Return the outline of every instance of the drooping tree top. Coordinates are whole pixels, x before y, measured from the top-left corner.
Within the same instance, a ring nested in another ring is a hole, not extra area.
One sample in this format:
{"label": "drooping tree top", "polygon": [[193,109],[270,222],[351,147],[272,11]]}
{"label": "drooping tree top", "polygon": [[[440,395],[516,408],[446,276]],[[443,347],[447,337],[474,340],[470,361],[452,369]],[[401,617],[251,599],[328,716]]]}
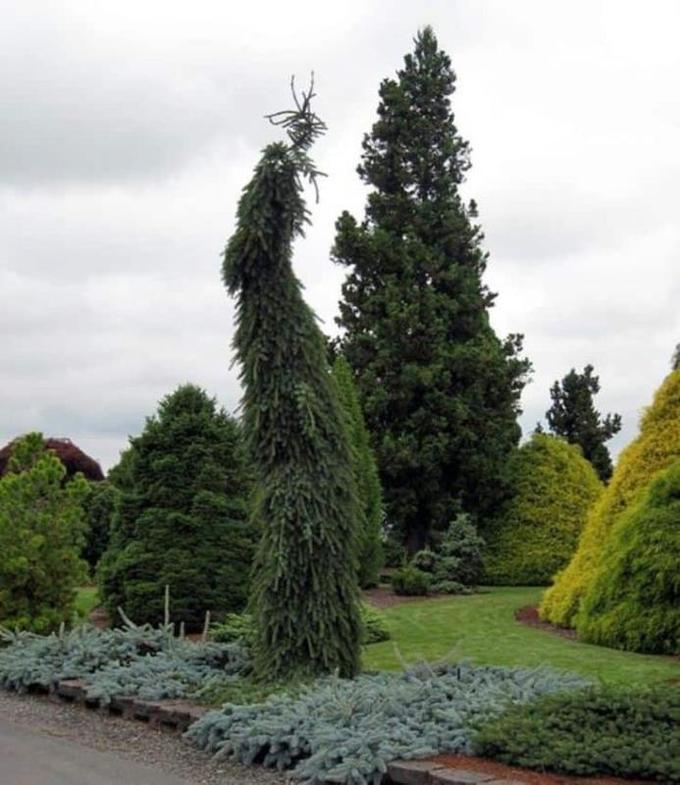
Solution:
{"label": "drooping tree top", "polygon": [[265,115],[273,125],[284,127],[290,142],[274,142],[266,146],[250,181],[243,190],[238,209],[238,226],[227,246],[223,268],[223,280],[230,294],[235,295],[251,282],[257,279],[265,266],[270,268],[290,264],[290,246],[295,237],[304,235],[304,224],[309,222],[309,215],[302,193],[302,181],[307,180],[314,188],[318,199],[317,178],[324,175],[315,165],[308,152],[317,137],[325,132],[326,126],[311,109],[311,101],[315,97],[313,75],[308,90],[299,96],[292,78],[291,87],[295,108]]}

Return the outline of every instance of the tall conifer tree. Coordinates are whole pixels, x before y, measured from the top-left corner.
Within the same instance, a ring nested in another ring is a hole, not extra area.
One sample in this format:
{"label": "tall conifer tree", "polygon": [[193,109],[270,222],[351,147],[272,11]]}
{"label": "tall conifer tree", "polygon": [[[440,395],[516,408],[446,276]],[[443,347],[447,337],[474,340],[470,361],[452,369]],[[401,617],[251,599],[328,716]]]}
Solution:
{"label": "tall conifer tree", "polygon": [[399,525],[411,552],[424,546],[433,529],[445,529],[458,507],[482,515],[494,507],[501,494],[504,463],[519,439],[519,399],[530,364],[520,358],[521,336],[500,341],[490,326],[488,312],[494,297],[481,280],[487,263],[474,203],[464,204],[458,189],[469,166],[469,147],[456,130],[451,105],[456,80],[448,55],[440,50],[431,27],[417,34],[414,53],[406,56],[403,70],[381,84],[378,120],[364,140],[359,176],[372,188],[362,224],[346,212],[338,219],[334,259],[349,268],[340,306],[341,348],[357,375],[361,402],[377,455],[390,521]]}
{"label": "tall conifer tree", "polygon": [[611,477],[613,468],[610,454],[605,443],[621,430],[622,423],[620,414],[608,414],[603,417],[594,406],[593,398],[600,390],[599,376],[593,375],[593,365],[586,365],[581,375],[573,369],[560,381],[555,381],[550,391],[552,406],[545,414],[551,431],[569,442],[580,446],[585,458],[590,461],[603,482],[607,482]]}
{"label": "tall conifer tree", "polygon": [[301,296],[301,286],[291,266],[292,244],[309,219],[302,193],[303,178],[316,182],[317,171],[308,155],[308,148],[325,127],[310,110],[311,88],[292,111],[272,115],[270,120],[287,128],[289,143],[278,142],[267,145],[239,202],[236,231],[226,247],[223,270],[226,287],[237,299],[237,328],[234,344],[242,366],[244,426],[257,474],[258,489],[256,514],[264,531],[256,558],[251,605],[257,628],[256,669],[261,676],[280,678],[295,672],[320,673],[338,670],[343,677],[355,674],[359,664],[360,625],[357,576],[357,502],[348,437],[336,388],[327,363],[325,342],[312,312]]}

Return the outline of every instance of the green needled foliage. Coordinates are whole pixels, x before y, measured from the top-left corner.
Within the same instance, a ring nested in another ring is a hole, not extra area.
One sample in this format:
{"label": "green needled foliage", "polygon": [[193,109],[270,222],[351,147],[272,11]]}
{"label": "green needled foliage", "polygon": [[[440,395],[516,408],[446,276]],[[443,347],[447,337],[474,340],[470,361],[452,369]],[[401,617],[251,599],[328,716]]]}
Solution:
{"label": "green needled foliage", "polygon": [[239,426],[201,388],[186,384],[161,401],[157,415],[148,419],[143,434],[132,439],[125,457],[125,479],[120,486],[120,499],[113,522],[110,544],[98,568],[101,593],[112,618],[116,618],[119,605],[133,621],[156,623],[164,618],[164,587],[169,586],[172,618],[190,630],[201,630],[207,610],[217,619],[228,611],[241,610],[247,601],[249,571],[255,544],[255,531],[247,521],[250,485]]}
{"label": "green needled foliage", "polygon": [[251,604],[256,626],[255,667],[259,675],[273,680],[295,673],[337,672],[350,677],[358,671],[361,631],[357,584],[358,506],[348,435],[336,386],[327,364],[325,342],[314,315],[301,296],[301,286],[291,267],[292,244],[309,217],[302,194],[302,177],[313,181],[317,173],[306,152],[322,125],[309,109],[311,89],[293,112],[278,116],[288,118],[289,144],[280,142],[267,145],[239,202],[236,231],[226,247],[223,270],[225,285],[237,299],[237,327],[234,345],[242,367],[244,428],[257,476],[256,516],[263,532],[255,563]]}
{"label": "green needled foliage", "polygon": [[87,576],[86,563],[79,558],[85,525],[82,506],[88,494],[88,482],[79,474],[65,484],[66,469],[55,453],[45,448],[41,434],[32,432],[14,443],[7,474],[0,479],[0,622],[7,628],[46,632],[71,619],[74,611],[75,589]]}
{"label": "green needled foliage", "polygon": [[599,377],[593,375],[593,365],[587,365],[581,374],[572,369],[560,382],[556,381],[550,391],[552,406],[546,413],[547,422],[551,431],[571,443],[579,445],[585,458],[592,463],[602,481],[607,483],[612,473],[612,461],[605,442],[612,438],[622,427],[620,414],[607,414],[604,418],[594,407],[593,396],[600,391]]}
{"label": "green needled foliage", "polygon": [[606,542],[597,573],[584,597],[576,622],[579,638],[585,641],[633,651],[673,655],[680,653],[680,507],[680,461],[676,461],[670,468],[657,474],[639,503],[620,517]]}
{"label": "green needled foliage", "polygon": [[359,501],[360,524],[359,541],[359,583],[362,588],[377,586],[379,579],[379,572],[384,563],[383,545],[381,540],[382,492],[378,471],[353,378],[351,369],[345,358],[340,355],[335,360],[332,370],[346,417],[352,451],[354,473]]}
{"label": "green needled foliage", "polygon": [[88,563],[92,573],[108,546],[112,522],[117,502],[120,495],[115,485],[107,481],[102,481],[95,483],[90,483],[90,490],[84,506],[86,521],[86,538],[82,556]]}
{"label": "green needled foliage", "polygon": [[481,280],[487,263],[474,204],[465,205],[458,190],[469,167],[468,145],[458,133],[450,104],[456,79],[448,55],[440,49],[429,26],[417,34],[414,53],[408,55],[396,78],[381,82],[378,119],[364,141],[359,176],[371,189],[363,223],[346,212],[337,220],[334,260],[348,268],[338,322],[343,331],[339,347],[355,372],[361,403],[377,456],[390,525],[397,526],[412,555],[432,540],[432,531],[443,531],[460,508],[481,518],[503,497],[505,461],[519,440],[519,399],[530,364],[520,358],[521,338],[513,335],[501,342],[490,325],[488,312],[494,298]]}
{"label": "green needled foliage", "polygon": [[534,434],[531,440],[519,448],[510,459],[509,468],[512,496],[486,528],[485,581],[496,585],[549,585],[556,572],[564,568],[574,554],[590,508],[602,492],[603,487],[594,468],[583,456],[579,447],[550,435]]}

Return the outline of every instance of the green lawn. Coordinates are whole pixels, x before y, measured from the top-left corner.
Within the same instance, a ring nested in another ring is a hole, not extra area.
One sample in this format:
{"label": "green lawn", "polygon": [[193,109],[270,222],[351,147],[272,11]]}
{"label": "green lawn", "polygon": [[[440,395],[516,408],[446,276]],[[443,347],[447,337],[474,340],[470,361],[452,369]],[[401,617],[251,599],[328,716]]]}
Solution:
{"label": "green lawn", "polygon": [[77,589],[75,604],[76,610],[79,616],[87,617],[92,610],[96,607],[99,602],[97,588],[93,586],[84,586]]}
{"label": "green lawn", "polygon": [[392,670],[417,661],[457,660],[466,659],[480,664],[517,665],[529,666],[546,665],[596,678],[608,683],[645,684],[680,679],[680,659],[636,654],[580,643],[543,630],[522,625],[514,619],[513,612],[523,606],[537,604],[542,592],[540,588],[488,588],[479,594],[415,602],[394,606],[384,611],[393,640],[365,647],[363,660],[364,668],[372,670]]}

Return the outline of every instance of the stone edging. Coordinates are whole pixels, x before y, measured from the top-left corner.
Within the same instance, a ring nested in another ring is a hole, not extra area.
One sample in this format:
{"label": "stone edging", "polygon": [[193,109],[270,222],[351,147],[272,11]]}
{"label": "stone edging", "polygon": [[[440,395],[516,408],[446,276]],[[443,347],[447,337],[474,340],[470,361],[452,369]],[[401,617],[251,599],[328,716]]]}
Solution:
{"label": "stone edging", "polygon": [[482,772],[462,769],[445,767],[435,762],[434,761],[394,761],[388,764],[388,781],[400,785],[527,785],[519,780],[500,779],[494,775]]}
{"label": "stone edging", "polygon": [[146,722],[152,727],[160,727],[183,732],[194,722],[204,715],[209,710],[202,706],[179,700],[166,700],[152,701],[135,697],[119,696],[113,697],[109,703],[103,703],[97,698],[88,698],[84,681],[74,679],[59,681],[49,692],[51,698],[76,703],[82,703],[89,708],[107,711],[112,714]]}

